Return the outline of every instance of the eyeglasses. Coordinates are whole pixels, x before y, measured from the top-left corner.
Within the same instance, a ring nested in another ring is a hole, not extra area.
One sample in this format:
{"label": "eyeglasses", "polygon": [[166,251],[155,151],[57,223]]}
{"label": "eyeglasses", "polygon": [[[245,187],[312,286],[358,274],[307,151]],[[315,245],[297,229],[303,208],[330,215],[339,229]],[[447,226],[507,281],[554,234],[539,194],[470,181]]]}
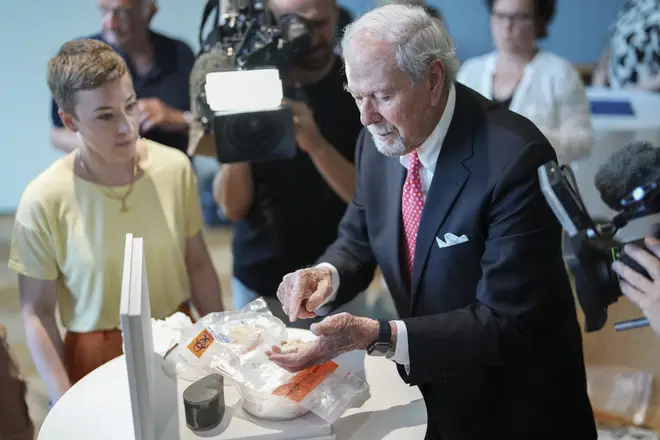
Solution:
{"label": "eyeglasses", "polygon": [[530,14],[524,13],[519,13],[511,14],[501,13],[493,10],[490,15],[498,21],[503,22],[509,22],[514,25],[522,26],[532,24],[535,18]]}

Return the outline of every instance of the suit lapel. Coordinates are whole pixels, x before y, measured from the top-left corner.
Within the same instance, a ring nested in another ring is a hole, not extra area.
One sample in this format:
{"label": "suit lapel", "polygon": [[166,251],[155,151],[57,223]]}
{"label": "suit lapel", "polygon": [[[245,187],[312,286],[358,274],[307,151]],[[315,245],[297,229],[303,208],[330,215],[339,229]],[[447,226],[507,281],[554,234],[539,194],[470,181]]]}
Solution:
{"label": "suit lapel", "polygon": [[389,263],[391,272],[394,276],[396,286],[390,286],[391,292],[405,292],[407,289],[402,277],[401,267],[401,239],[402,217],[401,212],[402,198],[402,190],[406,174],[404,166],[400,162],[398,158],[392,158],[388,160],[389,169],[387,174],[393,177],[388,180],[388,192],[391,196],[388,206],[385,219],[387,223],[385,230],[389,231],[392,235],[388,243],[389,252],[387,260]]}
{"label": "suit lapel", "polygon": [[470,176],[470,171],[463,165],[464,161],[472,156],[472,134],[473,128],[469,112],[466,107],[472,99],[457,83],[456,88],[456,104],[454,114],[440,152],[432,180],[423,210],[417,236],[411,286],[411,314],[421,278],[433,245],[436,241],[436,235],[450,212],[455,201]]}

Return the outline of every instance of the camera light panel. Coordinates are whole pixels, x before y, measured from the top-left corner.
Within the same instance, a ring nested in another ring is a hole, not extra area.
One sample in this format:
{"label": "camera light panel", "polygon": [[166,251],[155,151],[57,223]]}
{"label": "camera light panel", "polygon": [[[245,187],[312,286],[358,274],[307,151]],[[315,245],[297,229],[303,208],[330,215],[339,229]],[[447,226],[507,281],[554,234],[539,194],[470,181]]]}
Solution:
{"label": "camera light panel", "polygon": [[207,73],[205,88],[207,103],[213,112],[246,112],[276,108],[281,105],[283,97],[283,89],[278,70],[273,68],[266,69],[240,70]]}

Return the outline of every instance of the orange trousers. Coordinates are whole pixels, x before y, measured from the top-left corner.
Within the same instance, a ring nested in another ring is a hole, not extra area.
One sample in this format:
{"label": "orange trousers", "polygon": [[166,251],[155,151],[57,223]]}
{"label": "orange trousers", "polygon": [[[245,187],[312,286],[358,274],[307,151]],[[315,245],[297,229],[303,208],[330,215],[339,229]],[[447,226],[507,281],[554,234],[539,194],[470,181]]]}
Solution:
{"label": "orange trousers", "polygon": [[[111,330],[103,330],[81,333],[71,332],[67,332],[64,339],[64,355],[65,367],[72,385],[76,383],[90,372],[111,360],[123,354],[123,342],[121,332],[118,328]],[[188,316],[195,322],[187,303],[183,303],[178,310]]]}

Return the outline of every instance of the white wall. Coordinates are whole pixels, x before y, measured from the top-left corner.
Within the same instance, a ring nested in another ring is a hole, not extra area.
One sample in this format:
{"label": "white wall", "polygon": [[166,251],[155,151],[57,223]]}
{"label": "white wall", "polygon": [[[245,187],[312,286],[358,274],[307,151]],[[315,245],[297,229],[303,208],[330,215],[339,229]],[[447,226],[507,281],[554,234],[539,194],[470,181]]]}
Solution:
{"label": "white wall", "polygon": [[[3,155],[0,161],[0,213],[13,212],[17,206],[23,190],[30,181],[61,155],[49,145],[48,137],[50,126],[50,95],[46,82],[46,62],[66,40],[97,32],[99,15],[95,0],[3,0],[0,18],[0,94],[2,105],[2,116],[0,120],[0,147]],[[197,50],[197,32],[205,0],[159,0],[160,9],[153,22],[153,29],[182,39]]]}

